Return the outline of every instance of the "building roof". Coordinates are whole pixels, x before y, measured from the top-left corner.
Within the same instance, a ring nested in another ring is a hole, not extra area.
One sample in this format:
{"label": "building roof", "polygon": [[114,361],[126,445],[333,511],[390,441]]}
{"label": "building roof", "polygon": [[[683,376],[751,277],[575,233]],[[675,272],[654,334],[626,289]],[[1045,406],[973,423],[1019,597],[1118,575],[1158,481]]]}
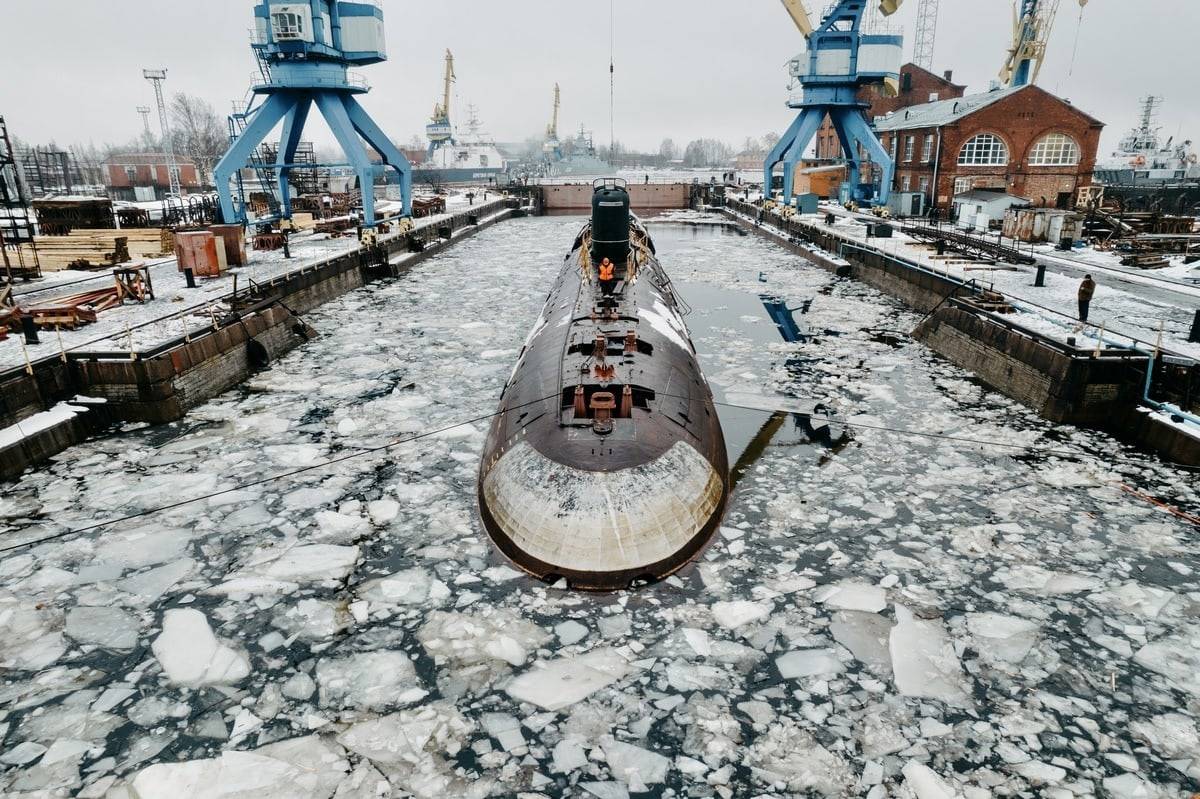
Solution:
{"label": "building roof", "polygon": [[[137,165],[166,165],[169,157],[164,153],[146,153],[132,154],[120,154],[112,155],[104,161],[106,165],[130,166]],[[193,160],[185,156],[175,155],[175,162],[180,166],[195,166]]]}
{"label": "building roof", "polygon": [[1102,122],[1072,105],[1069,101],[1052,94],[1032,84],[1023,86],[994,89],[987,92],[912,106],[875,118],[874,123],[876,130],[882,132],[941,127],[952,124],[989,106],[1025,91],[1035,91],[1071,109],[1094,125],[1103,126]]}
{"label": "building roof", "polygon": [[880,131],[902,130],[945,126],[1031,87],[1022,86],[993,90],[988,92],[912,106],[875,119],[875,128]]}
{"label": "building roof", "polygon": [[1012,204],[1018,204],[1022,203],[1027,204],[1031,203],[1030,199],[1012,195],[998,191],[991,191],[980,189],[974,189],[954,196],[956,202],[961,200],[988,203],[1000,200],[1007,200],[1012,202]]}

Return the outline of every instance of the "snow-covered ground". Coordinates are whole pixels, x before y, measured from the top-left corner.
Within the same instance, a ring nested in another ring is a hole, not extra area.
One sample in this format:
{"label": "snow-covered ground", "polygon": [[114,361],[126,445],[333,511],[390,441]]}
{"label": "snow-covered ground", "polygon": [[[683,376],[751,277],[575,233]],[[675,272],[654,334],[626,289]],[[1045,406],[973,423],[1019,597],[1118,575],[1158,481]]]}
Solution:
{"label": "snow-covered ground", "polygon": [[[748,460],[720,535],[697,567],[639,593],[582,596],[523,579],[494,555],[475,517],[475,474],[487,423],[476,423],[326,467],[323,461],[490,413],[580,220],[555,217],[504,222],[400,277],[355,291],[305,317],[324,335],[177,423],[88,442],[8,487],[0,501],[0,548],[228,488],[220,497],[5,553],[0,561],[0,735],[3,796],[188,797],[763,796],[977,797],[1178,796],[1200,789],[1200,544],[1195,527],[1130,490],[1196,515],[1200,508],[1195,475],[1157,463],[1098,434],[1050,424],[941,361],[906,336],[918,317],[866,286],[837,278],[760,239],[718,229],[655,227],[663,262],[695,310],[688,320],[718,396],[743,404],[822,399],[855,425],[851,443],[832,449],[808,443],[787,419],[759,460]],[[813,338],[784,345],[758,303],[759,292],[783,295]],[[722,408],[727,435],[738,449],[769,415]],[[307,466],[316,469],[245,489],[246,482]]]}
{"label": "snow-covered ground", "polygon": [[[0,344],[0,369],[24,365],[26,356],[31,360],[56,356],[64,349],[70,351],[81,349],[104,351],[144,350],[191,332],[203,329],[213,316],[221,314],[221,301],[232,292],[236,273],[239,289],[248,289],[250,280],[262,282],[349,251],[359,246],[354,235],[331,238],[326,234],[296,233],[290,239],[290,259],[281,251],[248,251],[249,262],[244,266],[234,268],[219,278],[196,278],[197,288],[189,289],[174,257],[148,260],[155,299],[144,304],[130,303],[99,313],[96,322],[71,330],[40,332],[40,344],[26,346],[22,336],[12,336]],[[111,272],[106,270],[99,273],[71,272],[73,285],[62,286],[64,272],[47,274],[47,280],[28,284],[16,283],[18,304],[51,303],[55,298],[113,285]],[[448,213],[415,220],[417,227],[435,225],[468,206],[464,196],[448,204]],[[48,289],[34,292],[34,287]]]}
{"label": "snow-covered ground", "polygon": [[[1032,329],[1062,341],[1074,336],[1079,341],[1100,336],[1102,324],[1107,339],[1133,345],[1132,338],[1142,341],[1141,348],[1157,344],[1161,327],[1163,348],[1200,360],[1200,344],[1187,342],[1196,310],[1200,309],[1200,287],[1181,282],[1169,283],[1153,281],[1157,273],[1122,269],[1111,253],[1088,251],[1071,257],[1081,270],[1087,270],[1086,258],[1118,264],[1114,272],[1096,275],[1098,285],[1089,314],[1090,327],[1077,324],[1077,294],[1082,273],[1061,274],[1048,270],[1044,287],[1034,287],[1036,267],[1000,264],[993,267],[973,263],[952,253],[940,258],[929,245],[914,240],[897,230],[892,238],[867,240],[865,222],[831,206],[827,209],[839,214],[833,230],[892,255],[910,260],[951,276],[974,280],[986,287],[992,287],[1017,301],[1020,313],[1013,319]],[[807,223],[825,227],[824,213],[800,217]],[[1167,276],[1177,281],[1192,268],[1181,263]],[[1052,248],[1042,248],[1041,257],[1060,258]]]}

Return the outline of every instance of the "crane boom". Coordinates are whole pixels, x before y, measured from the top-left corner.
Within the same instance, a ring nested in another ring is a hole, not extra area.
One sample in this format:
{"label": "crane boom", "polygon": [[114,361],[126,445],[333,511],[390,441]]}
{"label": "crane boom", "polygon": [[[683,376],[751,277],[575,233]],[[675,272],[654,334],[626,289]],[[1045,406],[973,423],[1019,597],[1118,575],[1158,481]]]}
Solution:
{"label": "crane boom", "polygon": [[[782,4],[803,36],[807,39],[815,30],[808,12],[802,0],[781,0]],[[896,12],[905,0],[879,0],[879,11],[886,16],[890,16]]]}
{"label": "crane boom", "polygon": [[814,29],[811,20],[802,0],[780,0],[796,26],[805,38],[808,38],[812,33]]}
{"label": "crane boom", "polygon": [[[1019,0],[1014,6],[1013,40],[1000,73],[1001,82],[1011,88],[1036,82],[1045,61],[1049,37],[1054,24],[1061,0]],[[1081,9],[1087,5],[1088,0],[1077,0]]]}
{"label": "crane boom", "polygon": [[445,57],[444,90],[442,103],[440,107],[440,113],[435,112],[435,116],[447,116],[448,118],[451,100],[451,92],[452,84],[456,78],[454,70],[454,58],[451,51],[447,49]]}

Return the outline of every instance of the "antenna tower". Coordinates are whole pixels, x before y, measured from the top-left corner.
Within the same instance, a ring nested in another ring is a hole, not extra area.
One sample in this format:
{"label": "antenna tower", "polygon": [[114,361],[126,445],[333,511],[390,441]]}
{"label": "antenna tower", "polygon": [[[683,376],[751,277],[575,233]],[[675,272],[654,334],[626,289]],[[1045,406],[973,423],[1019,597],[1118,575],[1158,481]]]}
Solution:
{"label": "antenna tower", "polygon": [[152,109],[148,106],[137,106],[136,109],[143,119],[144,130],[147,140],[152,135],[150,126],[149,115]]}
{"label": "antenna tower", "polygon": [[163,143],[163,148],[166,155],[171,194],[177,197],[181,195],[181,189],[179,167],[175,157],[162,86],[167,74],[166,69],[152,70],[143,70],[143,77],[152,83],[155,94]]}

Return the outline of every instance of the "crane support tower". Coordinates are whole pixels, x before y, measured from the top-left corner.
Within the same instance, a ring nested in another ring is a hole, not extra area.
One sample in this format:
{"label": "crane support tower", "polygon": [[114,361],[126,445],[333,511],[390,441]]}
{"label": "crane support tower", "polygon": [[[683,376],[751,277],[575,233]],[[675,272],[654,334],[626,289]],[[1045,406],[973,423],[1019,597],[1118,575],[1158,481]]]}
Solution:
{"label": "crane support tower", "polygon": [[933,71],[933,57],[936,41],[939,6],[939,0],[920,0],[917,13],[917,22],[915,31],[913,63],[928,71]]}
{"label": "crane support tower", "polygon": [[[886,204],[895,170],[895,163],[882,145],[868,123],[865,112],[868,105],[857,98],[860,87],[873,84],[885,84],[894,91],[898,87],[904,37],[893,33],[863,33],[862,22],[869,0],[840,0],[826,15],[819,26],[814,28],[800,0],[781,0],[808,43],[808,50],[790,61],[792,88],[798,82],[803,90],[802,98],[789,100],[788,107],[800,110],[798,116],[769,155],[764,165],[764,195],[769,197],[774,168],[781,162],[784,166],[783,200],[788,204],[792,203],[794,170],[826,116],[830,118],[848,162],[850,197],[861,204]],[[880,185],[860,180],[864,162],[869,160],[881,169]],[[879,0],[879,10],[886,16],[894,14],[904,0]]]}
{"label": "crane support tower", "polygon": [[426,126],[427,136],[429,143],[428,154],[431,159],[434,152],[442,147],[454,144],[453,126],[450,117],[452,86],[456,79],[454,67],[454,56],[448,48],[445,54],[444,87],[442,102],[435,105],[430,123]]}
{"label": "crane support tower", "polygon": [[[356,98],[369,90],[364,80],[349,73],[349,68],[386,61],[383,11],[379,0],[303,0],[296,2],[261,0],[254,5],[255,37],[253,45],[264,79],[253,87],[254,99],[244,116],[245,124],[213,171],[225,222],[247,221],[245,204],[235,205],[230,183],[276,126],[283,123],[276,161],[265,168],[278,174],[281,218],[288,219],[292,215],[288,180],[309,112],[314,105],[324,117],[350,163],[316,166],[350,166],[356,172],[362,192],[363,229],[375,229],[373,185],[377,174],[389,168],[398,172],[404,217],[411,217],[412,170],[409,162],[361,106]],[[367,144],[382,158],[382,164],[372,163]]]}

